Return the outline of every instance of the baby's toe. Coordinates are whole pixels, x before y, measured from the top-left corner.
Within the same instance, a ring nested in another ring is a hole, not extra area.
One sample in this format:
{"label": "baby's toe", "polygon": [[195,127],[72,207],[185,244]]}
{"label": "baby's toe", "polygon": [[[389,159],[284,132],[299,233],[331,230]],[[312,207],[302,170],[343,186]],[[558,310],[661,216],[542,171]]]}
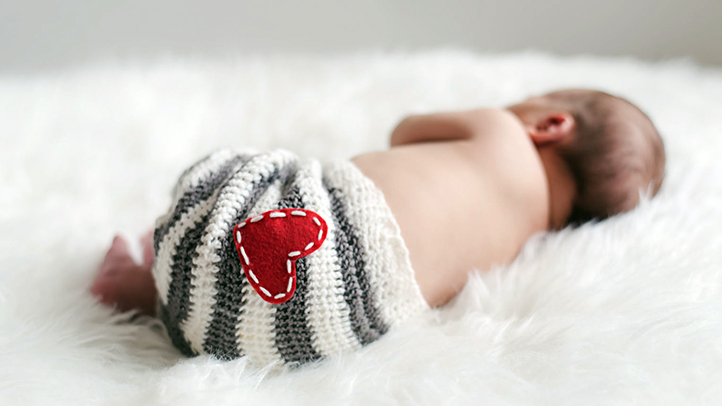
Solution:
{"label": "baby's toe", "polygon": [[143,248],[143,264],[151,267],[154,261],[153,236],[153,229],[147,233],[141,238],[141,244]]}
{"label": "baby's toe", "polygon": [[118,257],[129,256],[128,244],[126,240],[120,235],[115,235],[111,245],[106,255],[106,259],[110,257]]}
{"label": "baby's toe", "polygon": [[128,250],[128,244],[126,240],[119,236],[115,236],[111,246],[105,256],[101,265],[100,270],[101,274],[111,272],[116,269],[128,266],[135,263],[134,262]]}

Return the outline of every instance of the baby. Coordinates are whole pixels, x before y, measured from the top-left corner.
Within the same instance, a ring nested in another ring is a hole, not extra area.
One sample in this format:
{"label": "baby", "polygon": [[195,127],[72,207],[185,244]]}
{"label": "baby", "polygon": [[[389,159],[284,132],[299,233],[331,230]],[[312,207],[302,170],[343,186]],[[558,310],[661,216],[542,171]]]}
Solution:
{"label": "baby", "polygon": [[628,101],[596,90],[562,90],[526,100],[505,109],[483,109],[406,117],[392,133],[390,150],[363,154],[350,161],[321,162],[300,159],[288,152],[218,151],[186,170],[176,185],[170,212],[158,220],[153,236],[144,238],[144,263],[139,265],[130,258],[125,241],[116,236],[92,288],[92,293],[121,310],[137,309],[161,317],[175,346],[188,355],[208,353],[225,360],[247,355],[254,365],[299,364],[351,351],[379,339],[387,330],[431,307],[445,305],[464,285],[469,271],[510,263],[532,234],[628,211],[636,206],[642,193],[656,195],[664,177],[665,155],[662,140],[649,118]]}

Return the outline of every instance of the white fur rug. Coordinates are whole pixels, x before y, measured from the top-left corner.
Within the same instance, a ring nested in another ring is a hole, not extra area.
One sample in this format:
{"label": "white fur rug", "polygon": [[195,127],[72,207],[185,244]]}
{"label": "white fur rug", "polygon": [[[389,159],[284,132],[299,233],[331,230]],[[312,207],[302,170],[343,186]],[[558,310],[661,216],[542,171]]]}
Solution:
{"label": "white fur rug", "polygon": [[[104,63],[56,73],[28,76],[0,76],[0,405],[128,405],[151,404],[186,405],[492,404],[496,405],[722,404],[722,70],[702,69],[682,60],[651,65],[628,59],[575,58],[559,59],[537,54],[482,56],[454,50],[417,54],[363,54],[330,59],[282,58],[247,58],[218,61],[170,59],[146,63]],[[348,357],[281,374],[248,369],[243,360],[224,364],[207,358],[184,359],[164,340],[151,320],[130,320],[96,303],[86,291],[115,231],[137,236],[168,207],[170,186],[182,169],[204,153],[224,144],[249,145],[260,148],[283,147],[320,158],[350,155],[385,147],[391,127],[406,113],[485,106],[502,106],[532,94],[571,85],[598,88],[625,96],[647,110],[663,134],[668,152],[668,175],[659,196],[628,214],[600,223],[537,237],[512,266],[477,273],[454,303]]]}

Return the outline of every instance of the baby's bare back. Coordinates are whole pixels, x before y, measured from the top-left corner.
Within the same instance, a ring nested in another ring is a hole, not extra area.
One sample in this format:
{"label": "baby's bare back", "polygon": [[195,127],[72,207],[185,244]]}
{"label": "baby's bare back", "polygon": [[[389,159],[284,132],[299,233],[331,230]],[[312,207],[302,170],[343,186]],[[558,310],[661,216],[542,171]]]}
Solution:
{"label": "baby's bare back", "polygon": [[442,305],[452,298],[464,285],[468,272],[474,269],[483,270],[512,261],[531,234],[545,228],[544,220],[539,218],[545,207],[546,185],[541,164],[530,141],[526,138],[522,127],[501,110],[482,110],[475,126],[475,136],[430,142],[411,142],[386,151],[369,153],[356,157],[353,161],[382,191],[399,225],[410,254],[410,259],[423,295],[431,306]]}

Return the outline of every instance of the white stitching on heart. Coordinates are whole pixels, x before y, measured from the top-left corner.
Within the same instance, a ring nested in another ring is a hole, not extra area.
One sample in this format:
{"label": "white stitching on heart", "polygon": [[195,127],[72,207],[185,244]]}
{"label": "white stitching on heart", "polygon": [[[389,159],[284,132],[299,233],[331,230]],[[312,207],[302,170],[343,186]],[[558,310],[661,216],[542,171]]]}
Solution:
{"label": "white stitching on heart", "polygon": [[249,260],[247,254],[246,254],[244,249],[242,245],[241,248],[241,252],[243,257],[246,264],[247,265],[249,265]]}
{"label": "white stitching on heart", "polygon": [[[289,277],[286,293],[280,293],[274,296],[266,289],[260,285],[257,278],[251,269],[248,269],[248,272],[251,277],[265,295],[277,299],[283,298],[288,293],[290,293],[292,286],[293,276]],[[244,247],[240,245],[241,241],[241,233],[237,231],[236,235],[240,250],[246,266],[250,265],[249,259],[245,251]],[[316,225],[320,227],[318,235],[318,240],[321,240],[323,233],[323,229],[321,224],[317,217],[313,217],[313,220]],[[279,218],[286,217],[285,212],[275,211],[269,214],[269,218]],[[295,210],[291,212],[291,216],[306,216],[306,211]],[[263,215],[259,215],[250,219],[250,222],[255,223],[261,221],[264,217]],[[292,267],[292,263],[290,259],[287,259],[287,272],[291,275]],[[288,257],[293,257],[301,255],[301,251],[293,251],[288,253]],[[307,251],[313,247],[315,243],[311,242],[302,250]],[[246,225],[246,220],[237,226],[238,230]]]}

